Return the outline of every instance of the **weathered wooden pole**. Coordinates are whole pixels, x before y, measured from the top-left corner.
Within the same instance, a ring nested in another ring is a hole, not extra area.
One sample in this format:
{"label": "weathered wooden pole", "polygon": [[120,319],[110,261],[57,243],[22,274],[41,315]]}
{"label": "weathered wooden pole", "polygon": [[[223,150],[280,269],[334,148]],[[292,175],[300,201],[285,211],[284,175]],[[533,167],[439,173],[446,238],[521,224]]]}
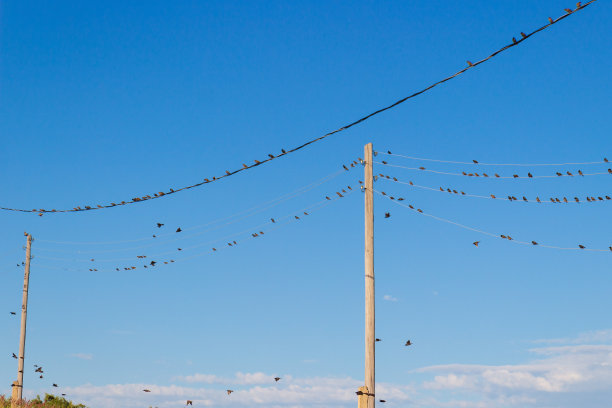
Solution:
{"label": "weathered wooden pole", "polygon": [[364,168],[365,196],[365,384],[368,393],[367,398],[368,403],[366,408],[374,408],[375,404],[375,308],[374,263],[374,245],[373,182],[373,149],[372,142],[364,146],[364,156],[365,164]]}
{"label": "weathered wooden pole", "polygon": [[23,292],[22,312],[21,317],[20,346],[18,360],[18,378],[16,387],[17,389],[17,400],[22,400],[24,363],[25,355],[26,328],[29,281],[30,268],[31,252],[32,235],[25,233],[27,240],[26,253],[25,268]]}

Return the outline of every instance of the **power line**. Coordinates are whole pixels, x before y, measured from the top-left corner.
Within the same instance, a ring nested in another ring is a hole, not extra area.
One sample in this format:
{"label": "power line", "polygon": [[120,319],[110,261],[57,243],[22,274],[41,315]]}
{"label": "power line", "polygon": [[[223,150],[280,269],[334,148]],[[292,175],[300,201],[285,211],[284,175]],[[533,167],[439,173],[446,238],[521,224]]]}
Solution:
{"label": "power line", "polygon": [[599,252],[612,252],[612,246],[607,249],[600,249],[586,248],[586,246],[579,244],[575,247],[565,247],[543,244],[534,240],[530,242],[526,241],[517,240],[506,234],[496,234],[473,227],[469,226],[447,219],[426,213],[421,209],[416,207],[411,204],[406,204],[402,202],[404,199],[391,196],[384,192],[375,190],[374,191],[378,194],[385,197],[400,206],[407,208],[424,216],[443,222],[457,226],[461,228],[482,234],[493,238],[504,239],[513,243],[524,245],[538,246],[551,249],[566,250],[579,250]]}
{"label": "power line", "polygon": [[453,172],[449,172],[429,169],[422,166],[420,167],[411,167],[393,164],[383,161],[374,161],[374,163],[396,168],[400,168],[408,170],[422,171],[436,174],[458,176],[474,177],[479,178],[502,179],[520,179],[543,178],[549,178],[583,176],[608,175],[612,174],[612,169],[608,169],[604,172],[585,173],[579,170],[573,172],[569,171],[565,171],[565,173],[557,172],[553,175],[534,175],[530,172],[525,175],[514,174],[511,176],[503,176],[496,173],[489,174],[487,173],[470,173],[463,171],[461,173]]}
{"label": "power line", "polygon": [[566,9],[565,14],[555,19],[549,18],[549,23],[527,34],[521,31],[519,39],[512,37],[512,42],[495,51],[488,56],[474,63],[467,61],[467,66],[459,71],[387,106],[379,109],[339,128],[302,144],[289,150],[281,149],[281,153],[276,155],[270,153],[267,158],[256,160],[251,164],[245,164],[240,168],[231,171],[227,169],[223,175],[203,179],[204,181],[176,189],[171,188],[166,191],[162,191],[140,197],[135,197],[131,199],[107,204],[86,205],[82,207],[78,206],[71,209],[55,210],[57,209],[48,210],[43,208],[35,209],[27,209],[4,207],[0,207],[0,210],[19,212],[37,213],[41,215],[48,213],[67,213],[89,211],[110,208],[152,200],[217,181],[255,167],[291,153],[295,152],[337,133],[341,132],[361,123],[381,113],[391,109],[407,101],[432,89],[438,85],[442,84],[491,59],[501,53],[520,44],[537,33],[546,29],[580,10],[581,10],[598,0],[591,0],[584,4],[578,3],[575,10]]}
{"label": "power line", "polygon": [[377,150],[376,155],[380,154],[385,155],[409,159],[419,161],[437,162],[442,163],[467,165],[488,166],[505,166],[526,167],[549,166],[579,165],[586,165],[605,164],[610,163],[606,157],[601,161],[579,162],[555,163],[534,163],[530,164],[522,163],[490,163],[473,160],[471,162],[443,160],[440,159],[424,158],[391,153],[390,151],[385,152]]}
{"label": "power line", "polygon": [[[205,232],[222,227],[252,216],[274,207],[293,198],[297,197],[317,187],[334,179],[347,171],[339,170],[324,177],[288,193],[271,200],[229,216],[221,218],[199,225],[183,228],[182,231],[185,232],[206,227],[226,221],[228,221],[224,224],[209,228],[196,234],[186,235],[182,235],[175,240],[165,241],[158,238],[164,238],[172,235],[176,237],[175,233],[160,234],[156,236],[155,243],[136,247],[125,247],[120,250],[145,248],[156,245],[188,238],[200,235]],[[129,240],[107,241],[99,241],[99,242],[39,240],[38,241],[44,243],[74,245],[108,245],[146,241],[153,239],[150,236],[141,238]],[[117,250],[104,250],[96,252],[117,252]],[[229,221],[239,217],[238,220]],[[43,247],[38,249],[46,250]],[[54,251],[52,248],[48,251]]]}
{"label": "power line", "polygon": [[528,199],[525,195],[518,198],[512,195],[508,195],[505,197],[492,194],[487,196],[467,193],[461,190],[440,187],[436,188],[416,184],[411,181],[407,182],[402,181],[397,178],[392,176],[379,174],[379,178],[378,179],[397,183],[425,190],[432,191],[449,193],[461,196],[475,198],[501,200],[516,201],[528,203],[545,204],[572,203],[592,202],[607,201],[612,199],[609,195],[601,196],[587,196],[585,200],[581,201],[578,197],[569,198],[565,197],[559,198],[540,199],[539,196],[534,199]]}
{"label": "power line", "polygon": [[[356,189],[349,185],[336,191],[334,197],[326,196],[325,198],[307,206],[282,216],[275,217],[263,223],[220,237],[205,242],[182,248],[179,250],[172,250],[154,254],[140,255],[127,258],[103,259],[91,258],[93,259],[81,259],[41,256],[37,257],[44,260],[59,261],[82,262],[91,263],[92,267],[87,269],[91,271],[98,271],[97,263],[102,262],[117,262],[132,261],[132,265],[128,267],[123,266],[115,267],[115,270],[132,270],[142,268],[150,268],[157,265],[174,263],[180,260],[187,260],[221,250],[239,245],[235,238],[244,234],[249,234],[248,239],[263,237],[268,232],[274,230],[280,226],[291,222],[295,222],[299,221],[313,212],[318,210],[353,193]],[[180,252],[187,251],[209,245],[218,244],[221,242],[225,242],[206,251],[186,258],[178,259],[173,258],[165,261],[158,261],[159,257]],[[139,259],[146,259],[145,263],[139,266],[133,266],[133,263],[137,263]]]}

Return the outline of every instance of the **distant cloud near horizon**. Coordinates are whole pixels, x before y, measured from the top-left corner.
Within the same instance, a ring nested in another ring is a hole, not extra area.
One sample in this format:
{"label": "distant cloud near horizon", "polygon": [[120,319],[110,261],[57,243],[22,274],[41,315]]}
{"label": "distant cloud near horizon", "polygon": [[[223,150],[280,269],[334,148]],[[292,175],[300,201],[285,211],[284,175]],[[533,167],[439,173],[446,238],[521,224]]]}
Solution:
{"label": "distant cloud near horizon", "polygon": [[84,360],[92,360],[93,358],[93,354],[85,353],[74,353],[70,355],[72,357]]}
{"label": "distant cloud near horizon", "polygon": [[399,300],[391,295],[384,295],[383,298],[384,300],[389,301],[395,302]]}

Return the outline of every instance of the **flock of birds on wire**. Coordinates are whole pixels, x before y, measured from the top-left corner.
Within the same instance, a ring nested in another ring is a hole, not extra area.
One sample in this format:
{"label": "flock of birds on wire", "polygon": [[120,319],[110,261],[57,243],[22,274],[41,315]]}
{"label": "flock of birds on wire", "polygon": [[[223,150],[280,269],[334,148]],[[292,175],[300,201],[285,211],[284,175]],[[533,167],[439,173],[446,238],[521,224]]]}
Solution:
{"label": "flock of birds on wire", "polygon": [[[204,185],[255,167],[303,148],[313,143],[365,121],[371,117],[394,107],[437,86],[488,60],[501,52],[518,44],[532,35],[563,19],[574,12],[587,6],[597,0],[592,0],[584,4],[577,2],[575,11],[568,8],[564,9],[566,14],[556,19],[548,18],[549,23],[528,34],[521,32],[521,38],[512,37],[512,43],[496,51],[489,56],[475,63],[467,60],[467,67],[448,77],[431,85],[424,89],[398,101],[393,104],[372,113],[358,120],[310,141],[290,150],[281,149],[281,153],[276,155],[270,153],[266,159],[256,160],[250,164],[244,163],[241,168],[232,171],[226,170],[223,175],[206,178],[201,182],[175,189],[171,188],[165,191],[160,191],[155,193],[107,204],[85,205],[61,210],[40,208],[36,209],[24,209],[4,207],[0,207],[1,210],[38,213],[39,217],[46,213],[71,212],[87,211],[113,207],[142,202],[162,197],[182,191]],[[485,173],[467,172],[463,171],[455,174],[469,177],[498,178],[537,178],[529,171],[525,177],[517,174],[510,176],[501,176],[496,173],[489,174]],[[377,192],[381,195],[419,213],[424,214],[422,210],[410,204],[406,205],[400,202],[405,198],[391,196],[383,191]],[[569,171],[563,172],[555,172],[556,177],[577,175],[581,176],[590,175],[578,170],[574,173]],[[590,202],[611,200],[611,196],[587,196],[585,201]],[[455,189],[439,187],[439,191],[460,195],[468,195],[464,192]],[[567,203],[573,200],[565,198],[551,197],[549,202],[556,203]],[[34,364],[34,371],[42,380],[44,372],[42,366]],[[401,183],[398,178],[387,175],[379,174],[381,178]],[[142,266],[145,268],[153,267],[160,262],[153,260]],[[252,238],[256,238],[264,235],[264,231],[260,230],[252,233]],[[512,237],[506,234],[499,234],[500,238],[513,241]],[[506,198],[510,201],[521,201],[519,198],[510,195]],[[226,243],[230,247],[237,245],[237,240]],[[134,270],[135,266],[123,267],[124,270]],[[186,400],[186,406],[193,405],[193,400]],[[421,166],[417,170],[428,171],[433,171]],[[227,388],[226,392],[228,396],[235,391]],[[391,218],[390,212],[386,212],[383,218]],[[164,264],[173,263],[174,259],[163,261]],[[343,198],[342,192],[337,191],[338,198]],[[474,241],[473,245],[478,247],[481,241]],[[137,259],[144,259],[147,255],[138,255]],[[537,196],[535,202],[539,203],[544,202]],[[586,249],[585,245],[579,244],[578,249]],[[409,339],[404,346],[409,346],[413,344]],[[279,382],[282,378],[274,377],[274,382]],[[158,228],[164,227],[164,223],[157,223]],[[183,230],[178,227],[175,232],[179,234]],[[574,202],[579,203],[580,199],[574,196]],[[532,240],[531,245],[539,245],[539,243]],[[387,161],[383,161],[379,164],[390,165]],[[491,194],[490,199],[498,199],[495,195]],[[19,359],[16,354],[12,353],[12,358]],[[354,161],[349,166],[353,167],[358,163]],[[530,202],[524,195],[522,201]],[[363,391],[357,391],[356,395],[362,395]],[[424,186],[417,186],[410,181],[409,185],[419,187]],[[604,158],[603,163],[609,163],[608,159]],[[97,271],[97,268],[90,268],[89,271]],[[473,164],[480,164],[477,160],[473,160]],[[608,168],[608,173],[612,175],[612,169]],[[57,383],[52,383],[53,387],[58,388]],[[148,389],[142,390],[147,393],[152,391]],[[456,224],[450,221],[434,217],[438,219]],[[299,216],[295,214],[295,219],[300,220]],[[382,340],[376,337],[376,343]],[[14,316],[17,312],[9,312]],[[379,399],[383,403],[387,401],[383,399]],[[393,155],[389,150],[386,154]],[[274,217],[270,222],[275,223]],[[612,245],[608,248],[612,252]],[[332,199],[326,196],[327,201]],[[345,164],[344,169],[349,170]],[[309,215],[305,211],[303,215]],[[121,270],[118,266],[115,270]],[[363,163],[362,158],[358,161]],[[353,189],[348,185],[349,190]],[[341,191],[346,193],[346,189]],[[213,251],[218,250],[213,247]],[[183,250],[178,247],[178,251]],[[62,396],[67,395],[62,392]]]}

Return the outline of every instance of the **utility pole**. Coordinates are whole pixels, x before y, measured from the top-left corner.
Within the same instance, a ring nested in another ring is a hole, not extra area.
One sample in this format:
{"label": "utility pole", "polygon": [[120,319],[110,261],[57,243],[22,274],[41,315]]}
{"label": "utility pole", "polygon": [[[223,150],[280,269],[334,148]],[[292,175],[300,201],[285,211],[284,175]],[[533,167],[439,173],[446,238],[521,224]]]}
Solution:
{"label": "utility pole", "polygon": [[17,396],[17,401],[13,401],[12,403],[22,400],[24,366],[25,352],[26,328],[28,296],[29,280],[30,268],[31,252],[32,236],[27,233],[23,233],[27,238],[25,268],[23,292],[23,298],[21,320],[20,343],[18,362],[18,378],[16,386],[17,390],[16,394]]}
{"label": "utility pole", "polygon": [[364,146],[364,158],[365,162],[364,171],[365,193],[365,384],[367,395],[367,408],[375,408],[375,308],[374,263],[374,245],[373,182],[373,149],[372,142]]}

